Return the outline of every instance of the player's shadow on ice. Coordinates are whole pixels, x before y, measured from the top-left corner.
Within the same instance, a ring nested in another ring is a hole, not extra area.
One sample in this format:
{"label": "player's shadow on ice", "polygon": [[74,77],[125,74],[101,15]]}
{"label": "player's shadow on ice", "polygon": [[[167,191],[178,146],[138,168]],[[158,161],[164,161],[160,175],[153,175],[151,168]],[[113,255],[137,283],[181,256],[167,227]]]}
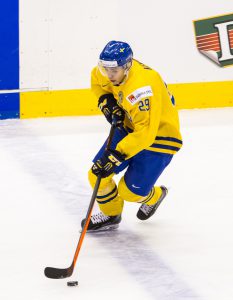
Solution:
{"label": "player's shadow on ice", "polygon": [[[124,267],[124,268],[154,299],[167,300],[200,300],[201,298],[174,272],[150,246],[144,241],[142,236],[124,228],[123,230],[115,230],[107,232],[103,232],[88,234],[93,238],[107,249],[112,257],[118,261],[120,265]],[[146,229],[151,230],[151,227]]]}

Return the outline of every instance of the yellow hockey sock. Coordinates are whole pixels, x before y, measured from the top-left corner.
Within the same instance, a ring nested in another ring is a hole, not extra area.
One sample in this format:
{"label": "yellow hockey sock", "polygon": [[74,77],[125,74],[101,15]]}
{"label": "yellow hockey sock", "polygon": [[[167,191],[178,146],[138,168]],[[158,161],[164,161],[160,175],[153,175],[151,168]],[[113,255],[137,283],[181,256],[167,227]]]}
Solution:
{"label": "yellow hockey sock", "polygon": [[[105,215],[110,216],[115,216],[121,214],[123,209],[124,202],[122,198],[118,195],[118,190],[115,182],[112,178],[114,174],[113,174],[108,177],[101,179],[101,181],[97,195],[97,196],[96,200],[98,204],[100,209]],[[89,181],[92,187],[94,187],[97,177],[93,174],[91,170],[90,170],[88,174]]]}

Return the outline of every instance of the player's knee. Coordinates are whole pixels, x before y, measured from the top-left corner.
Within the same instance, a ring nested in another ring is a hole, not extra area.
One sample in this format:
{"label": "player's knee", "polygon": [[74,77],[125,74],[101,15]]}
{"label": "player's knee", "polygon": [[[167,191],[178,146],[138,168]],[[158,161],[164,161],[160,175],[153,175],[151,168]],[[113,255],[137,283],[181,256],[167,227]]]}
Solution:
{"label": "player's knee", "polygon": [[145,197],[144,196],[138,195],[134,193],[130,190],[129,189],[126,184],[123,176],[120,181],[118,185],[118,192],[119,194],[122,198],[123,199],[130,202],[139,202],[143,201]]}
{"label": "player's knee", "polygon": [[[112,178],[114,174],[111,174],[110,176],[103,178],[102,178],[100,183],[99,190],[100,191],[104,189],[106,188],[104,187],[115,187],[115,183],[113,179]],[[93,188],[94,188],[97,178],[97,177],[92,171],[92,169],[91,168],[88,172],[88,178],[89,182],[92,187]]]}

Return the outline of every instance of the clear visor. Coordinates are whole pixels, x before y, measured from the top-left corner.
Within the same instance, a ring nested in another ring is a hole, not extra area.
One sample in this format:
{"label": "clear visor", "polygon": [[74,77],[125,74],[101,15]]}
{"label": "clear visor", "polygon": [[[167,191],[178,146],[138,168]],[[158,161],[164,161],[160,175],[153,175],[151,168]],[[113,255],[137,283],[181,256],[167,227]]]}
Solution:
{"label": "clear visor", "polygon": [[113,76],[119,73],[123,68],[124,71],[125,67],[126,66],[118,66],[116,61],[106,61],[100,60],[98,64],[98,67],[102,75],[109,77]]}

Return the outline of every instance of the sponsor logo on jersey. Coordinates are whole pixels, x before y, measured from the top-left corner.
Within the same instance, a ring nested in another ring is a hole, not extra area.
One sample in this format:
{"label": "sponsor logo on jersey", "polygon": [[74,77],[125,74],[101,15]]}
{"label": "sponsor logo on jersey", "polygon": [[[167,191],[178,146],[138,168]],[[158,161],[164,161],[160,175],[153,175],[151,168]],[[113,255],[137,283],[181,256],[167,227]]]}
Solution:
{"label": "sponsor logo on jersey", "polygon": [[132,94],[127,97],[131,104],[132,102],[132,104],[135,103],[136,99],[134,95]]}
{"label": "sponsor logo on jersey", "polygon": [[196,41],[197,47],[200,53],[204,55],[221,67],[233,65],[233,14],[224,15],[193,21],[195,30]]}
{"label": "sponsor logo on jersey", "polygon": [[153,94],[152,90],[150,86],[144,86],[146,87],[142,87],[136,90],[125,98],[132,104],[132,105],[136,103],[142,99],[146,97],[154,96],[153,95]]}

